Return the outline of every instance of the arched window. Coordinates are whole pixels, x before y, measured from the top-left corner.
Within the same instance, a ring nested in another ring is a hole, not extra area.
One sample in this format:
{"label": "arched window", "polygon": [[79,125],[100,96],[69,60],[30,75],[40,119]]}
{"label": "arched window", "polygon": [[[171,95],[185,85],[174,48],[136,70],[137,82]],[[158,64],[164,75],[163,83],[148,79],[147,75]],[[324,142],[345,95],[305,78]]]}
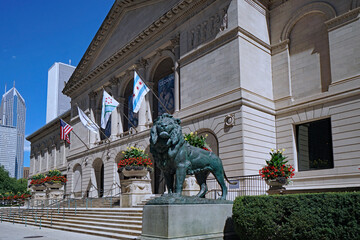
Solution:
{"label": "arched window", "polygon": [[306,15],[297,22],[292,29],[289,36],[290,42],[289,50],[290,52],[291,79],[292,95],[295,97],[304,97],[327,91],[331,81],[330,57],[329,52],[329,44],[327,28],[325,24],[326,16],[321,13],[312,13]]}
{"label": "arched window", "polygon": [[205,129],[201,129],[199,130],[198,131],[198,135],[206,137],[206,141],[209,146],[214,154],[219,155],[219,151],[218,140],[216,136],[212,131]]}
{"label": "arched window", "polygon": [[125,90],[124,97],[125,99],[123,112],[125,116],[123,116],[123,128],[124,132],[128,131],[130,128],[131,127],[133,128],[138,126],[138,113],[134,113],[132,110],[132,100],[133,90],[134,80],[132,79],[127,85]]}
{"label": "arched window", "polygon": [[[175,108],[174,87],[174,81],[175,77],[174,72],[174,64],[172,58],[167,58],[162,60],[155,70],[153,78],[153,89],[159,100],[155,97],[153,97],[153,106],[152,110],[153,114],[153,119],[155,119],[162,114],[168,112],[171,114],[174,113]],[[161,102],[160,104],[159,99]]]}
{"label": "arched window", "polygon": [[77,163],[73,169],[73,190],[75,197],[81,197],[82,195],[82,172],[81,165]]}
{"label": "arched window", "polygon": [[96,181],[96,184],[93,182],[97,190],[98,196],[101,197],[103,196],[104,190],[104,165],[101,159],[96,159],[93,164],[94,174],[95,172],[95,179],[92,179],[92,181]]}

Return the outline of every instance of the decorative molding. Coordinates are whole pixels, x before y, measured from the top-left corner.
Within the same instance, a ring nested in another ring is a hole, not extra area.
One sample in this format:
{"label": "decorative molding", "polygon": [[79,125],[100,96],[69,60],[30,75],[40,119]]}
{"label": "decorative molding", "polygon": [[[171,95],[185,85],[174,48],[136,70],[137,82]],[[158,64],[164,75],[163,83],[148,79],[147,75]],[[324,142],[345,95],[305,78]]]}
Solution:
{"label": "decorative molding", "polygon": [[226,127],[231,127],[235,125],[235,114],[229,114],[225,116],[224,122]]}
{"label": "decorative molding", "polygon": [[356,8],[356,9],[350,11],[337,17],[336,17],[325,22],[328,28],[328,31],[331,31],[341,27],[355,21],[359,19],[360,15],[360,8]]}
{"label": "decorative molding", "polygon": [[245,2],[246,2],[260,13],[265,16],[267,16],[267,12],[268,12],[267,8],[260,3],[259,1],[255,0],[245,0]]}
{"label": "decorative molding", "polygon": [[281,34],[280,41],[285,41],[283,40],[289,39],[290,34],[293,28],[298,21],[307,15],[313,13],[321,13],[325,15],[326,20],[328,20],[336,17],[336,11],[330,4],[323,2],[315,2],[306,5],[298,10],[291,14],[292,17],[288,20],[286,25],[284,27]]}
{"label": "decorative molding", "polygon": [[288,39],[284,40],[279,43],[271,45],[271,55],[275,55],[288,49],[288,48],[290,41],[291,40]]}
{"label": "decorative molding", "polygon": [[[183,13],[188,11],[195,6],[201,4],[200,2],[191,0],[183,0],[163,15],[157,20],[151,24],[123,47],[88,73],[85,77],[82,72],[89,63],[92,54],[89,52],[94,52],[98,46],[100,41],[107,32],[107,27],[108,29],[113,21],[105,21],[97,33],[81,61],[65,87],[63,91],[64,94],[69,96],[82,85],[107,69],[114,65],[114,63],[121,59],[126,55],[135,50],[139,45],[144,43],[144,41],[153,36],[163,27],[171,21],[176,21],[177,17]],[[110,15],[112,20],[117,17],[116,11],[119,12],[121,7],[132,2],[132,1],[125,0],[119,2],[117,7],[114,5],[108,16],[109,17]]]}

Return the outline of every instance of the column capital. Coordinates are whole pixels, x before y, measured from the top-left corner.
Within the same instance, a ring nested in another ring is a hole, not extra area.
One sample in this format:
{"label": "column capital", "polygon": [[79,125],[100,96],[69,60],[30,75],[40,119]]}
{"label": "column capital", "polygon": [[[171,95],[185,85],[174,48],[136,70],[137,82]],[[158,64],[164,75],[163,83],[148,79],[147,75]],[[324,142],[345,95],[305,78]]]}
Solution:
{"label": "column capital", "polygon": [[178,33],[170,39],[172,47],[177,48],[175,47],[179,47],[180,41],[180,34]]}
{"label": "column capital", "polygon": [[117,86],[119,82],[119,78],[115,77],[112,77],[110,80],[111,85],[114,86],[114,85]]}
{"label": "column capital", "polygon": [[141,58],[135,63],[136,67],[137,67],[141,69],[146,69],[146,68],[149,64],[147,59]]}
{"label": "column capital", "polygon": [[95,97],[99,94],[95,91],[91,91],[89,94],[89,97],[92,98],[97,98]]}

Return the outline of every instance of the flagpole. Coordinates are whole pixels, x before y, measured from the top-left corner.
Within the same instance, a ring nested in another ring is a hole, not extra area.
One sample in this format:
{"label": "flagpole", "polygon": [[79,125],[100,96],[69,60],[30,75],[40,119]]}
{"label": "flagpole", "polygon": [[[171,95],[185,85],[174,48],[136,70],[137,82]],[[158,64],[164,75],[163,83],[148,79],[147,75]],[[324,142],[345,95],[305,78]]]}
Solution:
{"label": "flagpole", "polygon": [[[99,132],[100,132],[106,137],[109,142],[110,142],[110,140],[106,135],[101,129],[101,127],[98,128]],[[97,124],[90,118],[92,117],[88,117],[91,122],[97,126]],[[79,107],[77,103],[74,103],[78,106],[76,107]]]}
{"label": "flagpole", "polygon": [[138,132],[135,126],[134,125],[129,119],[126,115],[127,114],[125,114],[120,111],[123,116],[125,117],[135,130],[137,134]]}
{"label": "flagpole", "polygon": [[[165,110],[169,115],[170,113],[169,111],[162,102],[155,93],[151,87],[149,87],[149,86],[143,78],[141,78],[144,83],[150,90],[158,101],[162,106],[162,108],[163,106]],[[133,65],[134,71],[136,71],[135,67]]]}
{"label": "flagpole", "polygon": [[83,141],[75,132],[73,129],[72,131],[79,140],[85,145],[88,150],[90,150],[90,149]]}

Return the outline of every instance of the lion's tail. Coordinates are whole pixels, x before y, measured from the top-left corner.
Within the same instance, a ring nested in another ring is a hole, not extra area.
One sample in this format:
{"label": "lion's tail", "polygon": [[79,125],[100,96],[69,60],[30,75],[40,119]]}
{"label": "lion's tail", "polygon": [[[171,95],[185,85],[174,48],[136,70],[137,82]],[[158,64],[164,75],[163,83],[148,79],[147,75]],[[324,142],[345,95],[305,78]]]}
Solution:
{"label": "lion's tail", "polygon": [[236,182],[230,182],[230,181],[227,176],[224,170],[224,176],[228,183],[232,185],[236,185],[238,183]]}

